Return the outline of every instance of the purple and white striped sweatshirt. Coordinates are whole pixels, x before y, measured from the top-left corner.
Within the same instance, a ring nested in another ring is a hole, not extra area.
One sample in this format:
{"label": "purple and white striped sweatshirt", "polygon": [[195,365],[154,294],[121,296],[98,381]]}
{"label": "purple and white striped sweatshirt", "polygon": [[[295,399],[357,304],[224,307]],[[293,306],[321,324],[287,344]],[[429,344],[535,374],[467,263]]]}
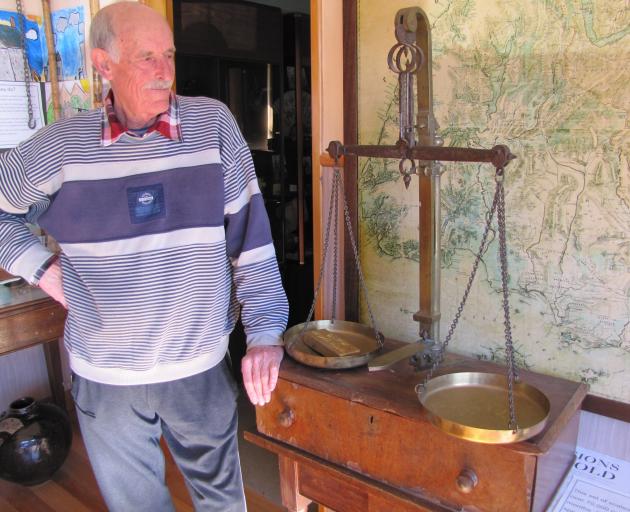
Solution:
{"label": "purple and white striped sweatshirt", "polygon": [[288,305],[279,274],[267,216],[248,148],[228,108],[214,99],[177,97],[183,141],[172,141],[155,132],[141,139],[126,135],[110,147],[101,145],[101,110],[93,110],[45,127],[19,146],[0,155],[0,267],[35,284],[50,254],[30,232],[26,222],[36,222],[60,244],[64,294],[69,305],[64,337],[73,371],[87,379],[108,384],[146,384],[183,378],[211,368],[223,359],[240,308],[249,346],[279,344],[287,322]]}

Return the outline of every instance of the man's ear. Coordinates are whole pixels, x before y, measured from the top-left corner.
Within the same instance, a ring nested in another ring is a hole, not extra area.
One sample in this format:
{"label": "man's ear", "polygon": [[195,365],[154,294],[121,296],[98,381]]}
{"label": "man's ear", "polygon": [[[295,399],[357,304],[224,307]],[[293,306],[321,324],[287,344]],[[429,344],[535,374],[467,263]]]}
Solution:
{"label": "man's ear", "polygon": [[93,48],[91,51],[91,59],[93,65],[101,76],[107,80],[111,80],[112,76],[112,61],[111,57],[107,51],[103,49],[99,48]]}

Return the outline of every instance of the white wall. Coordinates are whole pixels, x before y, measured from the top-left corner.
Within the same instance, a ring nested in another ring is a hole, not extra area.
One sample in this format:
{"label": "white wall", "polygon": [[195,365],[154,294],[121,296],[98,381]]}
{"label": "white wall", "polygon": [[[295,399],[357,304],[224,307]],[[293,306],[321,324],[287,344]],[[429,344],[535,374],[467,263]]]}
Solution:
{"label": "white wall", "polygon": [[51,395],[48,383],[45,358],[42,347],[38,346],[1,356],[0,361],[0,412],[7,410],[10,403],[21,397],[30,396],[36,399],[40,399]]}

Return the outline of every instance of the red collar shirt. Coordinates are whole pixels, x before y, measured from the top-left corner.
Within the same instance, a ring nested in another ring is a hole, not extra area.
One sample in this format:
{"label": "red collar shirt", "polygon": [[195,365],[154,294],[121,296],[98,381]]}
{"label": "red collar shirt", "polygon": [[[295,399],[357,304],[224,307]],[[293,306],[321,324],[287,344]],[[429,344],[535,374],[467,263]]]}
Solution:
{"label": "red collar shirt", "polygon": [[104,102],[102,125],[102,145],[106,147],[111,145],[118,141],[125,134],[137,138],[143,138],[148,137],[151,133],[156,132],[169,139],[178,142],[182,141],[178,104],[175,94],[171,92],[168,110],[158,116],[154,123],[144,131],[138,132],[127,128],[120,122],[115,113],[113,91],[110,90]]}

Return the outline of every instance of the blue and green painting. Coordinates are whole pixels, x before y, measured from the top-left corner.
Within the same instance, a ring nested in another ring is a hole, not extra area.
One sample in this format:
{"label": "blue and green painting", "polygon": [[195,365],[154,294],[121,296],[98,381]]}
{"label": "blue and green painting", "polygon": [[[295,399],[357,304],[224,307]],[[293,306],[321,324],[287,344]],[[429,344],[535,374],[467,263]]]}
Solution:
{"label": "blue and green painting", "polygon": [[61,9],[52,12],[52,24],[55,43],[55,48],[58,60],[58,68],[59,80],[79,80],[87,77],[86,70],[85,47],[85,25],[84,10],[83,6],[75,6],[77,7]]}
{"label": "blue and green painting", "polygon": [[11,11],[0,10],[0,61],[0,79],[11,81],[23,81],[23,66],[21,58],[16,60],[13,56],[16,50],[21,51],[23,34],[31,76],[33,80],[43,80],[47,74],[47,59],[45,34],[42,25],[34,20]]}

